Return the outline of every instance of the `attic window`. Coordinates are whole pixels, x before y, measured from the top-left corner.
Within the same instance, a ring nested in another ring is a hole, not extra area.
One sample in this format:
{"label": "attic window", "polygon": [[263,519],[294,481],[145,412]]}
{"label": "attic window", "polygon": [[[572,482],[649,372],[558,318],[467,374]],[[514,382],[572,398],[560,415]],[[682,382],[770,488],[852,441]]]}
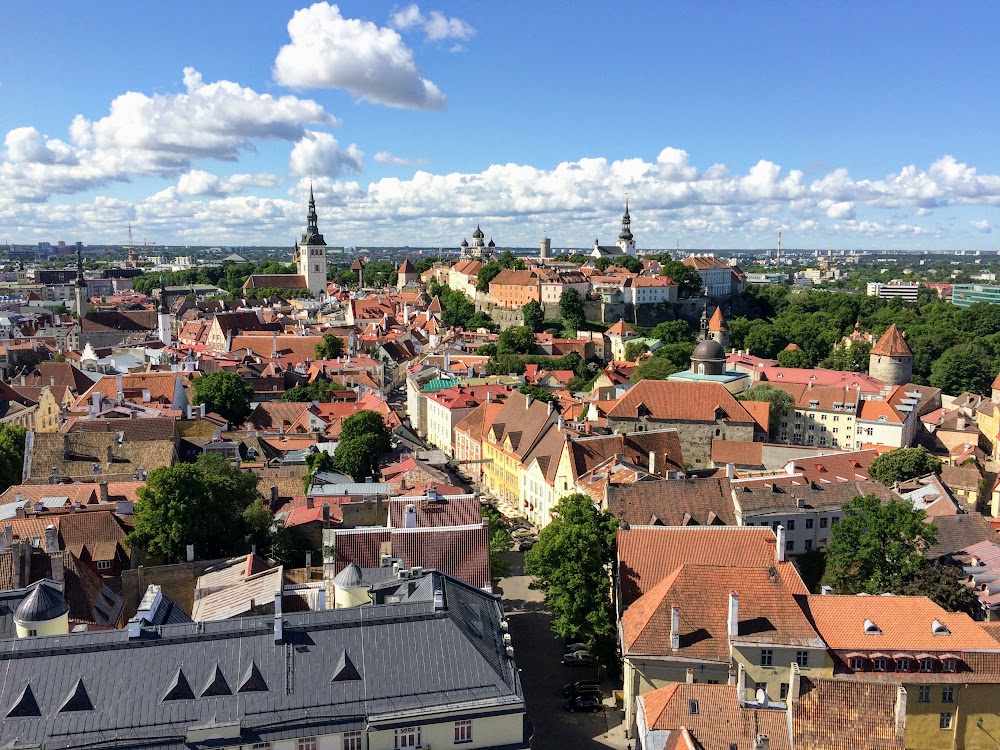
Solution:
{"label": "attic window", "polygon": [[866,635],[881,635],[882,631],[872,620],[866,619],[864,623],[864,631]]}
{"label": "attic window", "polygon": [[932,623],[932,631],[933,635],[950,635],[951,633],[947,626],[940,622],[939,620],[935,619]]}
{"label": "attic window", "polygon": [[697,700],[690,700],[689,703],[689,710],[690,714],[695,715],[699,714],[699,706]]}

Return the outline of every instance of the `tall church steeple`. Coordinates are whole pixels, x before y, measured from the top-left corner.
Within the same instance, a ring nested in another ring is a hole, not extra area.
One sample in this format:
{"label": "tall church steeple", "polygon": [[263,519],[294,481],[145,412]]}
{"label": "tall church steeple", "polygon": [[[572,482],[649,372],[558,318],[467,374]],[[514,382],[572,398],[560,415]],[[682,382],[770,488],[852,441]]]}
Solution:
{"label": "tall church steeple", "polygon": [[318,230],[318,219],[312,183],[310,189],[306,231],[298,244],[295,255],[299,273],[304,279],[307,286],[317,299],[321,299],[325,296],[327,282],[326,275],[327,271],[326,244],[323,236]]}
{"label": "tall church steeple", "polygon": [[75,295],[75,299],[78,317],[81,321],[87,312],[87,286],[84,277],[82,255],[82,243],[77,242],[77,273]]}
{"label": "tall church steeple", "polygon": [[628,208],[628,200],[626,199],[625,210],[622,219],[622,229],[619,235],[617,245],[624,254],[632,257],[636,257],[635,245],[630,226],[631,220]]}

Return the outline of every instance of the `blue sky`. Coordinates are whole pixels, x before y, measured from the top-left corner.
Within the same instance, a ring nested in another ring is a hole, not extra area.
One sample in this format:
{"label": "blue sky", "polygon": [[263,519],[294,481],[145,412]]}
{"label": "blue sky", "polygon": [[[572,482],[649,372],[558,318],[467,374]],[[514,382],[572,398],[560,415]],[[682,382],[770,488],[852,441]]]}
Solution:
{"label": "blue sky", "polygon": [[130,219],[138,235],[161,244],[290,244],[303,223],[309,180],[315,185],[322,227],[330,244],[456,246],[479,223],[501,245],[534,245],[544,230],[560,248],[613,240],[626,194],[640,248],[770,247],[781,230],[786,247],[997,249],[992,230],[1000,221],[1000,151],[996,143],[1000,56],[993,38],[1000,12],[993,4],[943,6],[939,3],[435,3],[288,3],[272,1],[199,3],[37,2],[4,5],[5,50],[0,65],[0,241],[122,242]]}

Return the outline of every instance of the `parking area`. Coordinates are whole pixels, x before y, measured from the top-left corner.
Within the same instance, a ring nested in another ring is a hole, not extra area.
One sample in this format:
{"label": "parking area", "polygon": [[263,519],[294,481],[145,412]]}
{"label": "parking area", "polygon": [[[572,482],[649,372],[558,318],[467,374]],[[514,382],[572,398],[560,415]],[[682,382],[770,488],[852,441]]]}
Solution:
{"label": "parking area", "polygon": [[[508,553],[512,575],[501,580],[500,584],[523,686],[528,716],[534,728],[532,747],[538,750],[562,750],[615,747],[627,748],[619,728],[623,719],[622,712],[614,707],[612,698],[614,687],[601,671],[593,667],[568,667],[560,664],[564,643],[549,630],[550,617],[543,605],[541,592],[529,589],[530,577],[523,576],[523,553]],[[600,679],[606,696],[603,709],[598,713],[570,713],[563,709],[563,686],[571,681]]]}

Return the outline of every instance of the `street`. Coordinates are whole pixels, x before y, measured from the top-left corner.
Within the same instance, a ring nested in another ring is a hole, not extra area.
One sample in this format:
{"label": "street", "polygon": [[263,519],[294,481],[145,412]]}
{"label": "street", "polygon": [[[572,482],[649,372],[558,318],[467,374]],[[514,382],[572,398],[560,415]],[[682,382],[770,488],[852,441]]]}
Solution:
{"label": "street", "polygon": [[[626,744],[621,735],[622,712],[614,707],[612,696],[615,688],[596,668],[563,666],[559,661],[564,651],[562,641],[549,630],[550,616],[544,608],[542,592],[529,589],[531,578],[523,574],[523,553],[512,552],[506,555],[511,567],[511,575],[500,580],[500,587],[522,681],[528,717],[535,729],[531,747],[537,750],[569,750],[612,747],[625,749]],[[570,713],[563,709],[563,686],[567,683],[600,677],[605,695],[605,708],[600,713]]]}

